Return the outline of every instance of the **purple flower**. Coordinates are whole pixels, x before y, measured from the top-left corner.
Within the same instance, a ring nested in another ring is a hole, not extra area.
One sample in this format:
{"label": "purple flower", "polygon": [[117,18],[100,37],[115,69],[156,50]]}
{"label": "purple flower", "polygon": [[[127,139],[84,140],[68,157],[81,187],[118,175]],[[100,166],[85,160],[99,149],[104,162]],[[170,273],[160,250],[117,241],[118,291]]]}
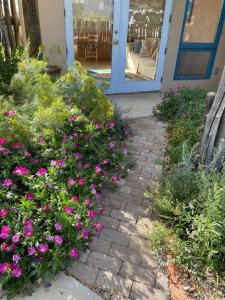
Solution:
{"label": "purple flower", "polygon": [[47,172],[46,168],[41,168],[37,171],[36,175],[40,177],[41,176],[45,175]]}
{"label": "purple flower", "polygon": [[55,226],[56,231],[57,230],[61,230],[62,229],[62,225],[60,223],[56,223]]}
{"label": "purple flower", "polygon": [[13,268],[12,272],[12,276],[16,278],[17,278],[21,277],[22,273],[22,269],[20,267],[16,266],[17,267]]}
{"label": "purple flower", "polygon": [[35,247],[32,246],[28,248],[28,254],[29,256],[33,256],[36,252],[36,251]]}
{"label": "purple flower", "polygon": [[0,263],[0,275],[2,275],[6,273],[8,269],[8,264],[6,263]]}
{"label": "purple flower", "polygon": [[17,175],[15,176],[20,176],[25,175],[29,173],[29,171],[26,167],[20,166],[18,166],[14,169],[13,174]]}
{"label": "purple flower", "polygon": [[54,240],[54,237],[50,235],[48,235],[46,239],[48,239],[46,240],[50,242]]}
{"label": "purple flower", "polygon": [[75,180],[73,178],[69,178],[68,182],[68,186],[71,187],[75,184]]}
{"label": "purple flower", "polygon": [[7,178],[3,180],[3,186],[8,187],[12,185],[13,184],[13,180],[8,178]]}
{"label": "purple flower", "polygon": [[95,211],[89,210],[88,211],[88,215],[90,219],[93,219],[95,216],[96,215]]}
{"label": "purple flower", "polygon": [[100,174],[101,172],[101,166],[100,165],[96,165],[95,170],[96,174]]}
{"label": "purple flower", "polygon": [[16,115],[16,111],[8,111],[3,114],[6,118],[7,117]]}
{"label": "purple flower", "polygon": [[82,234],[81,232],[81,237],[84,239],[88,239],[89,235],[89,231],[87,229],[83,229]]}
{"label": "purple flower", "polygon": [[14,243],[18,243],[20,239],[20,235],[21,234],[17,233],[16,234],[12,236],[12,242]]}
{"label": "purple flower", "polygon": [[25,196],[26,199],[29,200],[33,200],[34,198],[34,194],[30,193],[27,193]]}
{"label": "purple flower", "polygon": [[5,218],[7,216],[8,212],[6,208],[2,208],[0,211],[0,218]]}
{"label": "purple flower", "polygon": [[68,206],[64,206],[64,212],[69,215],[72,215],[74,210],[73,208]]}
{"label": "purple flower", "polygon": [[70,251],[70,255],[73,259],[77,259],[78,255],[78,249],[76,248],[72,248]]}
{"label": "purple flower", "polygon": [[111,150],[115,148],[115,143],[114,142],[110,142],[109,145],[109,147]]}
{"label": "purple flower", "polygon": [[63,238],[61,236],[57,235],[54,237],[55,244],[57,245],[61,245],[63,242]]}
{"label": "purple flower", "polygon": [[49,247],[47,243],[43,244],[39,244],[38,249],[39,252],[42,253],[46,253],[48,251]]}
{"label": "purple flower", "polygon": [[18,263],[20,259],[20,255],[13,255],[13,261],[17,264]]}
{"label": "purple flower", "polygon": [[84,179],[79,176],[77,181],[79,186],[85,185],[84,184]]}

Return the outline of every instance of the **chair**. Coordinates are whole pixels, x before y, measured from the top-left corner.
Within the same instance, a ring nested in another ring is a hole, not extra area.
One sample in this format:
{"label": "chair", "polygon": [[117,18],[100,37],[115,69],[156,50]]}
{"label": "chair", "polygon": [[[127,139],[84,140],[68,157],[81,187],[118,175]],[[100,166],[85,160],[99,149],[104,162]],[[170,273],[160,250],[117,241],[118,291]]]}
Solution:
{"label": "chair", "polygon": [[85,48],[85,61],[89,60],[90,59],[95,59],[96,63],[98,62],[98,34],[88,34],[88,40],[87,44]]}

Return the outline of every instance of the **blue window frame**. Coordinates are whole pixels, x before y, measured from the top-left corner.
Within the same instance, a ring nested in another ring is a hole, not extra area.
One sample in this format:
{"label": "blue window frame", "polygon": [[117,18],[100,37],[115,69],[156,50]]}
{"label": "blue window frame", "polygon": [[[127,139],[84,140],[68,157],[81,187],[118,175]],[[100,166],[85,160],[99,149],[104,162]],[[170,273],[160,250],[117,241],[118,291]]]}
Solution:
{"label": "blue window frame", "polygon": [[218,46],[220,39],[225,17],[225,0],[222,1],[221,6],[221,10],[219,13],[217,27],[215,33],[211,41],[198,42],[195,37],[193,40],[195,41],[185,41],[185,27],[187,23],[191,23],[191,19],[195,0],[187,0],[181,36],[175,71],[174,80],[189,80],[210,79],[212,71]]}

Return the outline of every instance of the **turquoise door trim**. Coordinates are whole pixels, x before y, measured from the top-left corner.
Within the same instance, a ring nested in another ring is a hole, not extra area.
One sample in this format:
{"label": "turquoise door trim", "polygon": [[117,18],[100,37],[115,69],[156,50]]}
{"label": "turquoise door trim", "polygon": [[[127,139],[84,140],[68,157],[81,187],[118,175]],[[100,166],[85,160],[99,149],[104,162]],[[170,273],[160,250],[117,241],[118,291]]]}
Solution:
{"label": "turquoise door trim", "polygon": [[[214,41],[213,43],[193,43],[183,42],[184,31],[185,29],[185,24],[188,13],[188,9],[190,0],[186,0],[186,4],[183,23],[178,54],[176,64],[174,76],[174,80],[200,80],[204,79],[206,80],[211,78],[211,76],[216,56],[218,47],[220,40],[224,24],[225,18],[225,0],[223,0],[223,2],[220,17],[218,21],[218,25],[217,30]],[[179,58],[179,54],[185,51],[193,51],[197,52],[206,51],[211,53],[210,58],[208,63],[207,70],[205,75],[198,75],[192,76],[190,75],[180,76],[177,74],[179,66],[180,59]]]}
{"label": "turquoise door trim", "polygon": [[[125,80],[126,51],[127,43],[129,10],[130,0],[114,0],[114,9],[113,32],[113,40],[117,39],[120,42],[116,45],[112,44],[112,74],[110,86],[106,91],[107,94],[126,93],[144,92],[157,91],[161,89],[161,84],[163,73],[165,58],[165,50],[167,46],[169,31],[170,16],[171,14],[173,4],[173,0],[166,0],[165,5],[164,17],[163,21],[161,41],[160,45],[157,68],[155,80],[138,81],[132,80],[129,81]],[[73,28],[73,17],[72,0],[64,0],[64,4],[66,15],[65,19],[67,55],[67,62],[68,66],[72,66],[74,62]]]}

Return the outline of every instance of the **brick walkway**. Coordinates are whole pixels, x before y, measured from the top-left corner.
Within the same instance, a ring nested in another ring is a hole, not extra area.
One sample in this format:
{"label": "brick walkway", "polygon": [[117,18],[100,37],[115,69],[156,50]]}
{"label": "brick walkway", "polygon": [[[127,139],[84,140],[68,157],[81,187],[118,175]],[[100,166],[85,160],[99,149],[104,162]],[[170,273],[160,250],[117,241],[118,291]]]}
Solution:
{"label": "brick walkway", "polygon": [[162,159],[165,147],[165,128],[163,124],[150,117],[131,119],[129,122],[133,135],[129,140],[128,145],[129,151],[135,162],[135,166],[128,176],[115,192],[109,191],[104,191],[103,203],[105,210],[104,215],[98,218],[104,223],[104,229],[99,237],[94,237],[90,245],[90,249],[80,257],[79,261],[74,263],[68,271],[70,275],[76,278],[96,292],[101,295],[103,299],[120,300],[124,299],[147,300],[161,300],[168,299],[167,280],[166,276],[161,273],[152,253],[151,254],[150,245],[147,237],[152,228],[151,216],[152,212],[150,199],[144,197],[144,192],[147,186],[151,186],[154,182],[160,176],[162,169],[161,165],[156,164],[156,160]]}

